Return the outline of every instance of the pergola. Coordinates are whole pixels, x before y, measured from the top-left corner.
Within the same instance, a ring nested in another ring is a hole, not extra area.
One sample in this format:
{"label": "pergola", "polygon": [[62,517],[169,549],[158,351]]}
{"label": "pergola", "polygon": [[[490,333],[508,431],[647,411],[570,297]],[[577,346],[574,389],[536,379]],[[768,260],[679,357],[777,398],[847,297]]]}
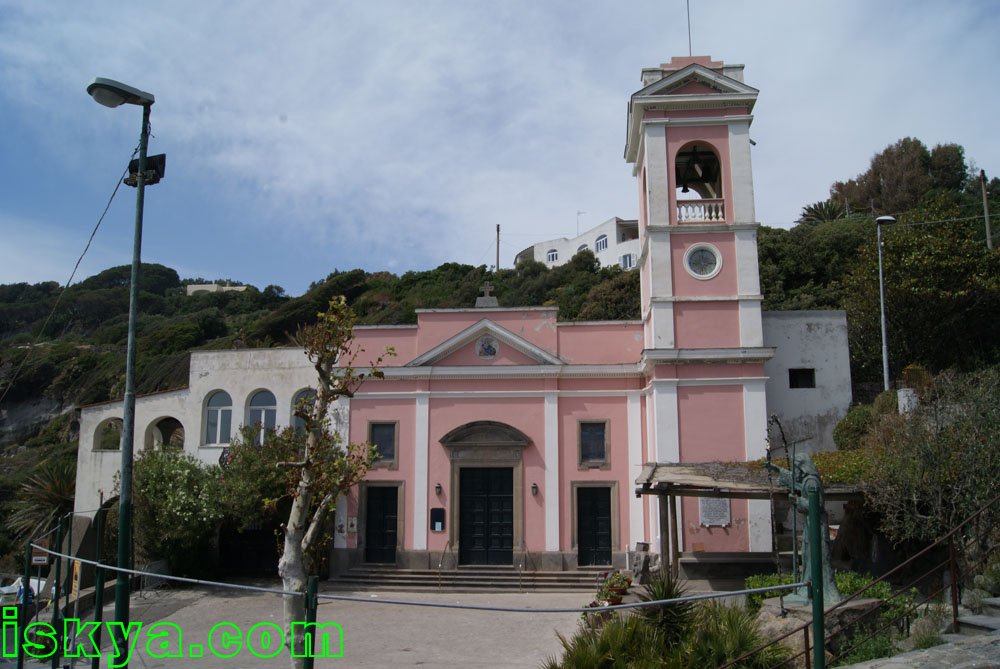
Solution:
{"label": "pergola", "polygon": [[[776,497],[787,497],[790,490],[778,483],[777,476],[771,475],[764,469],[751,463],[732,463],[709,462],[705,463],[646,463],[636,481],[635,496],[654,495],[658,496],[661,545],[661,559],[670,563],[672,573],[676,578],[679,574],[678,519],[677,497],[699,497],[733,499],[772,500]],[[859,499],[862,495],[861,487],[848,485],[824,485],[824,492],[826,501],[849,501]],[[669,537],[669,546],[664,538]]]}

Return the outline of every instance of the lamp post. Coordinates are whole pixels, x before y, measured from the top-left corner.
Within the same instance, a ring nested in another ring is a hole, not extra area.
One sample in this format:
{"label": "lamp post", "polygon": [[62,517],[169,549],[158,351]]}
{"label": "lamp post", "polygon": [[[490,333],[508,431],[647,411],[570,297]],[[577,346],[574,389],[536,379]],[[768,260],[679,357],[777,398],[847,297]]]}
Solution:
{"label": "lamp post", "polygon": [[889,367],[887,345],[883,270],[881,232],[881,226],[884,224],[891,224],[896,222],[895,218],[891,216],[881,216],[876,219],[878,255],[880,304],[881,330],[883,373],[884,390],[888,391],[890,387]]}
{"label": "lamp post", "polygon": [[[141,246],[145,177],[150,109],[155,100],[153,95],[110,79],[96,78],[87,87],[87,92],[100,104],[113,108],[127,103],[141,106],[143,110],[136,184],[137,194],[131,274],[126,363],[126,380],[124,402],[121,450],[121,473],[119,507],[119,527],[117,564],[119,568],[130,568],[132,536],[132,474],[134,439],[135,395],[135,358]],[[124,625],[119,629],[127,629],[129,620],[129,575],[118,571],[116,584],[115,605],[115,620]]]}

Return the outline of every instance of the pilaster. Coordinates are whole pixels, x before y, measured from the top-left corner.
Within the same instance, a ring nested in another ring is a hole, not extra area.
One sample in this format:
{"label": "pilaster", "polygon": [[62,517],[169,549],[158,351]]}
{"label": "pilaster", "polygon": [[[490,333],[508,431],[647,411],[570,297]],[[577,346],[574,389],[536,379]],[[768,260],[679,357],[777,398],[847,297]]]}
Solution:
{"label": "pilaster", "polygon": [[415,395],[415,439],[413,501],[413,549],[420,551],[427,549],[428,522],[427,512],[428,504],[428,467],[429,445],[429,395],[425,393]]}
{"label": "pilaster", "polygon": [[554,392],[545,394],[544,403],[544,426],[545,486],[544,494],[545,518],[545,542],[546,550],[553,552],[560,550],[560,497],[559,474],[559,432],[558,409],[558,394]]}

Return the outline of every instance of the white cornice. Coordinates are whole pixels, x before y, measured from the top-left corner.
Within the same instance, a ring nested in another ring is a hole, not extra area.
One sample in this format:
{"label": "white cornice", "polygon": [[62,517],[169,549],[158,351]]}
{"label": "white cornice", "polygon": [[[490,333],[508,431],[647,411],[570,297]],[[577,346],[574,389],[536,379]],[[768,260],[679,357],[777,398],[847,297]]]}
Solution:
{"label": "white cornice", "polygon": [[605,320],[603,321],[577,321],[561,322],[557,323],[557,327],[570,327],[591,326],[600,325],[602,326],[611,324],[614,325],[641,325],[641,320]]}
{"label": "white cornice", "polygon": [[704,377],[675,379],[654,378],[649,381],[642,391],[647,392],[654,386],[661,385],[678,387],[689,386],[728,385],[737,385],[749,382],[758,382],[762,381],[766,382],[770,377],[764,376],[755,376],[749,377],[739,376],[737,377]]}
{"label": "white cornice", "polygon": [[754,230],[760,227],[759,223],[754,222],[752,223],[737,223],[729,224],[721,223],[654,225],[650,225],[646,227],[647,236],[656,233],[678,234],[693,233],[699,234],[721,232],[733,232],[743,230]]}
{"label": "white cornice", "polygon": [[554,306],[533,306],[529,307],[477,307],[459,308],[430,308],[414,309],[415,313],[477,313],[500,312],[507,312],[558,311],[558,307]]}
{"label": "white cornice", "polygon": [[748,301],[763,301],[763,295],[758,294],[754,295],[722,295],[700,296],[654,296],[650,298],[650,302],[725,302]]}
{"label": "white cornice", "polygon": [[640,120],[640,129],[648,125],[653,126],[659,125],[670,126],[711,126],[736,123],[748,122],[752,122],[754,116],[746,114],[739,115],[731,115],[708,117],[680,118],[644,118]]}
{"label": "white cornice", "polygon": [[772,358],[777,348],[772,347],[738,347],[736,348],[716,348],[694,349],[687,348],[663,349],[647,349],[643,351],[640,361],[639,366],[645,374],[651,374],[654,366],[658,364],[728,363],[750,363],[763,362]]}
{"label": "white cornice", "polygon": [[577,378],[611,377],[616,378],[642,376],[636,363],[623,363],[602,365],[502,365],[480,366],[443,366],[399,367],[381,368],[386,380],[446,379],[472,379]]}

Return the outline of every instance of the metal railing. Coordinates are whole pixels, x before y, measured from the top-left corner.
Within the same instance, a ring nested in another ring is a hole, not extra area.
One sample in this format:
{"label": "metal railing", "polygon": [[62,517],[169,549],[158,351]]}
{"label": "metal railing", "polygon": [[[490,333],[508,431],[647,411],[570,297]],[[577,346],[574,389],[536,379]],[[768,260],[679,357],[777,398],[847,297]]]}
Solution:
{"label": "metal railing", "polygon": [[[316,648],[315,632],[318,580],[317,576],[309,576],[305,593],[295,591],[174,576],[114,566],[105,562],[101,556],[103,518],[108,508],[95,510],[95,534],[96,560],[91,560],[72,555],[72,530],[65,535],[67,547],[63,553],[64,526],[72,526],[73,512],[67,513],[58,518],[56,527],[42,535],[26,542],[24,584],[31,584],[30,573],[33,554],[44,554],[54,559],[48,577],[53,579],[51,625],[54,630],[63,630],[61,622],[69,610],[75,618],[78,614],[83,589],[82,582],[84,565],[94,569],[93,621],[97,626],[90,638],[99,651],[102,642],[104,581],[106,571],[126,574],[131,577],[160,579],[166,581],[280,595],[284,597],[303,597],[305,601],[305,624],[306,648]],[[28,639],[28,625],[32,612],[27,604],[27,591],[18,603],[15,630],[17,653],[17,669],[24,669],[26,657],[25,646]],[[43,648],[39,655],[51,660],[51,667],[61,666],[58,662],[64,657],[78,656],[76,636],[70,638],[64,632],[47,638],[55,639],[54,648],[47,654],[48,648]],[[89,656],[85,650],[83,656],[90,659],[91,669],[99,669],[101,662],[100,652]],[[313,669],[314,657],[308,653],[302,657],[304,669]],[[41,540],[56,533],[55,549],[43,544]],[[115,660],[119,666],[128,666],[124,656],[119,656],[116,644]],[[78,580],[74,588],[73,563],[79,564]],[[62,570],[63,560],[68,565],[64,579]],[[63,580],[70,581],[64,592]],[[36,604],[35,617],[41,612]],[[9,621],[5,618],[5,633]],[[71,606],[70,597],[76,595]],[[42,647],[35,643],[36,650]],[[65,602],[59,602],[64,595]]]}
{"label": "metal railing", "polygon": [[449,538],[444,549],[442,551],[439,558],[438,569],[438,589],[440,590],[442,587],[442,576],[444,557],[451,549],[451,539]]}
{"label": "metal railing", "polygon": [[[883,575],[824,611],[824,618],[862,597],[881,584],[902,579],[906,584],[893,588],[890,596],[876,601],[855,618],[824,635],[821,644],[824,651],[830,650],[830,663],[843,660],[865,643],[886,635],[908,631],[910,622],[922,606],[939,601],[947,589],[954,633],[959,630],[958,612],[961,586],[983,568],[1000,550],[1000,545],[996,541],[1000,527],[1000,513],[988,514],[1000,510],[1000,494],[942,537]],[[808,628],[814,624],[809,622],[797,627],[719,668],[731,667],[766,648],[782,642],[801,632],[804,638],[803,649],[774,667],[788,666],[799,658],[805,657],[805,666],[809,669],[810,643]],[[816,651],[814,640],[812,650]]]}

